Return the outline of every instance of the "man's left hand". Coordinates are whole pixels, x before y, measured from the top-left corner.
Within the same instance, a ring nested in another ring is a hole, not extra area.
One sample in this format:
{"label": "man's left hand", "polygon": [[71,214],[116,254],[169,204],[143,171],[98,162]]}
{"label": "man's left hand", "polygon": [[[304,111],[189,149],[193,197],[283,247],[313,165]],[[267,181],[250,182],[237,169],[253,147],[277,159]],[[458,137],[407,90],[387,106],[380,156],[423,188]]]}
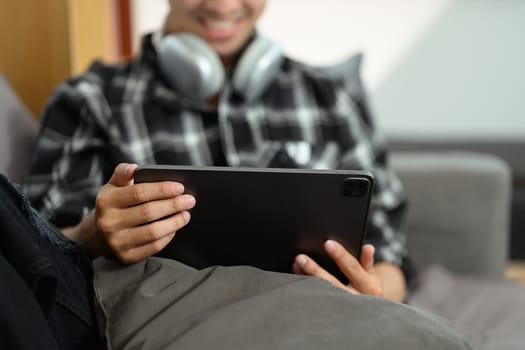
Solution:
{"label": "man's left hand", "polygon": [[324,248],[327,253],[335,262],[341,271],[348,279],[349,283],[345,285],[335,277],[320,266],[312,259],[306,255],[301,254],[296,257],[293,266],[293,273],[320,277],[330,282],[335,286],[349,291],[355,294],[363,294],[382,297],[384,292],[381,280],[374,270],[374,253],[375,249],[373,245],[367,244],[362,247],[361,256],[359,260],[349,253],[342,245],[335,241],[331,240],[327,240],[324,245]]}

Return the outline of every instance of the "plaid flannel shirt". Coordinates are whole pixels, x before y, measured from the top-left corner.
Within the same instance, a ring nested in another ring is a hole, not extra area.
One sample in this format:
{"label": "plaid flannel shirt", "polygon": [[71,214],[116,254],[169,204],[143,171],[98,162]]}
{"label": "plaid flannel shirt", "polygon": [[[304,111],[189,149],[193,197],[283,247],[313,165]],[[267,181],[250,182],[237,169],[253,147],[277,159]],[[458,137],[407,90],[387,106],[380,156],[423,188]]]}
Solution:
{"label": "plaid flannel shirt", "polygon": [[203,121],[211,113],[207,108],[172,91],[160,74],[150,36],[146,36],[141,54],[128,63],[111,67],[95,62],[86,73],[62,84],[51,98],[45,110],[30,174],[23,189],[41,214],[59,226],[75,225],[93,206],[100,187],[107,182],[118,163],[212,165],[218,154],[223,154],[228,166],[285,167],[362,169],[373,172],[376,182],[366,240],[376,246],[376,261],[387,261],[401,266],[407,255],[405,238],[400,229],[404,208],[404,200],[401,183],[388,167],[384,141],[374,126],[367,104],[359,73],[361,56],[357,55],[339,65],[323,68],[313,68],[287,58],[273,81],[258,99],[249,103],[227,85],[221,94],[215,122]]}

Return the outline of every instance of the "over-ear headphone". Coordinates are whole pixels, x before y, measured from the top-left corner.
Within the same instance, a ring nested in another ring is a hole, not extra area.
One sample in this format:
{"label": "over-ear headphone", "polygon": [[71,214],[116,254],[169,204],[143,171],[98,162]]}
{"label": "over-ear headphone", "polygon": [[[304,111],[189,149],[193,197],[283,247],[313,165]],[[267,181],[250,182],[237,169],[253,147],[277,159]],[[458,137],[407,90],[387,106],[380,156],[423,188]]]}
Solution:
{"label": "over-ear headphone", "polygon": [[[223,88],[226,78],[226,73],[218,55],[202,38],[190,33],[180,33],[178,34],[169,34],[157,39],[153,38],[156,47],[161,71],[171,87],[184,96],[200,100],[206,100],[216,95]],[[242,54],[234,69],[231,81],[233,89],[248,100],[252,100],[260,95],[275,77],[284,58],[282,47],[278,44],[258,35],[249,44]]]}

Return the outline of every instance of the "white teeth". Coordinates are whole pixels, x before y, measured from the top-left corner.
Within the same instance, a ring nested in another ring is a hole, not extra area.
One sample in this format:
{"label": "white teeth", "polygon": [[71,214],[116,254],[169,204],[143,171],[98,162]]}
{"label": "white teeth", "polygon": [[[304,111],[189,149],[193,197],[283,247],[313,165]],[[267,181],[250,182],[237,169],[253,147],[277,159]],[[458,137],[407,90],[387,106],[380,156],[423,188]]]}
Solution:
{"label": "white teeth", "polygon": [[233,26],[234,22],[230,21],[211,21],[209,20],[205,22],[207,26],[213,29],[225,29],[229,28]]}

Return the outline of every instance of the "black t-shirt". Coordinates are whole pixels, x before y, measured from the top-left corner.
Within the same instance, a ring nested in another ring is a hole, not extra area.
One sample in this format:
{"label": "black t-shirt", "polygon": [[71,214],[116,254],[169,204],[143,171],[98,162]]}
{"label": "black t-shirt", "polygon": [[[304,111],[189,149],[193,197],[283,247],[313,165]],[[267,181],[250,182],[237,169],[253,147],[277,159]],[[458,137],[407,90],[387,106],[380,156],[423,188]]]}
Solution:
{"label": "black t-shirt", "polygon": [[[217,133],[217,137],[209,141],[210,146],[209,149],[211,153],[212,162],[214,166],[227,166],[227,162],[225,156],[219,133]],[[202,111],[202,119],[206,132],[213,132],[213,130],[218,130],[218,112],[215,110]]]}

